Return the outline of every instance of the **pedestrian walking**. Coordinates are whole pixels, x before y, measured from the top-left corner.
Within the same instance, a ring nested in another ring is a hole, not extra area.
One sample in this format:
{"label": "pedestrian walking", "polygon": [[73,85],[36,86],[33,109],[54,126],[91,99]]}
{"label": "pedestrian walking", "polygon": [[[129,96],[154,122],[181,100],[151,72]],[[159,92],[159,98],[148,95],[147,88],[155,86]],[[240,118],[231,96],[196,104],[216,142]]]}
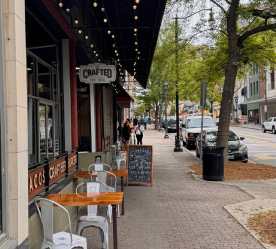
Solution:
{"label": "pedestrian walking", "polygon": [[143,141],[144,126],[141,124],[139,124],[136,128],[135,132],[137,140],[137,144],[140,145],[142,145],[143,144],[142,139]]}
{"label": "pedestrian walking", "polygon": [[131,144],[135,144],[133,145],[137,144],[137,140],[135,130],[136,132],[136,127],[132,127],[134,128],[131,128],[130,143]]}
{"label": "pedestrian walking", "polygon": [[124,144],[128,144],[130,139],[131,134],[131,130],[130,121],[131,120],[127,119],[124,124],[123,126],[122,133],[122,141]]}

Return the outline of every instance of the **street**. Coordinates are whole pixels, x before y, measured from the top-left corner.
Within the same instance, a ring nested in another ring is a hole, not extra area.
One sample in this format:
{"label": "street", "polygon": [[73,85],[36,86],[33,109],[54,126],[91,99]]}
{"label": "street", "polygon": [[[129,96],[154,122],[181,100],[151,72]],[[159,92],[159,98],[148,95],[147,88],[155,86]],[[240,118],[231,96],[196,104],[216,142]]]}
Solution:
{"label": "street", "polygon": [[276,152],[275,154],[276,146],[276,135],[268,132],[264,133],[260,130],[250,129],[246,128],[234,127],[232,129],[241,137],[245,137],[245,138],[244,142],[247,144],[248,148],[249,160],[261,164],[276,166]]}
{"label": "street", "polygon": [[[271,165],[272,166],[276,166],[276,152],[275,154],[276,146],[276,135],[269,132],[265,133],[264,133],[260,130],[238,127],[232,127],[231,129],[237,133],[240,137],[244,137],[245,138],[244,142],[248,147],[249,162],[253,162],[261,164]],[[170,138],[174,140],[174,134],[170,134]],[[193,150],[188,151],[193,154],[195,157],[195,151]]]}

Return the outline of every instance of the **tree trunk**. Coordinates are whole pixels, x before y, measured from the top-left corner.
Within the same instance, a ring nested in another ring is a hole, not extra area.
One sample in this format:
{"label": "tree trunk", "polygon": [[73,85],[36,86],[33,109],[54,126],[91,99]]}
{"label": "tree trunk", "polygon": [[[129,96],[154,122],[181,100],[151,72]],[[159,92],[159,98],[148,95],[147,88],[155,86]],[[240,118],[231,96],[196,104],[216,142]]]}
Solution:
{"label": "tree trunk", "polygon": [[155,109],[155,129],[158,129],[159,122],[158,118],[159,120],[159,104],[156,104]]}
{"label": "tree trunk", "polygon": [[217,147],[224,147],[224,159],[227,160],[228,158],[228,137],[230,125],[230,117],[233,103],[233,99],[234,91],[240,56],[240,49],[238,45],[238,39],[237,26],[238,14],[239,0],[232,0],[229,9],[227,13],[227,23],[228,45],[228,60],[225,69],[225,77],[222,96],[221,105],[220,115],[218,129]]}

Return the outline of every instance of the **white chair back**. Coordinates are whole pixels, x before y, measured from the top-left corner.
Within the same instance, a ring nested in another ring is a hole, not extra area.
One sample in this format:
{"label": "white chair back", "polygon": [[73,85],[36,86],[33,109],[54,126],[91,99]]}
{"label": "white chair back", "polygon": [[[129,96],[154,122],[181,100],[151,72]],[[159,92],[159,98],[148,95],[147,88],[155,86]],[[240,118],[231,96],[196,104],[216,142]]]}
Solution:
{"label": "white chair back", "polygon": [[[94,193],[92,192],[99,193],[100,191],[100,185],[102,185],[98,182],[89,182],[85,183],[87,184],[87,193]],[[98,207],[97,205],[89,205],[87,208],[88,217],[89,216],[95,216],[97,215]]]}
{"label": "white chair back", "polygon": [[42,224],[43,232],[43,240],[48,242],[53,243],[54,225],[54,207],[58,208],[65,213],[66,216],[69,229],[71,242],[72,244],[72,227],[70,217],[70,215],[67,209],[66,209],[61,205],[55,202],[45,198],[43,198],[38,197],[34,199],[34,201],[40,220]]}

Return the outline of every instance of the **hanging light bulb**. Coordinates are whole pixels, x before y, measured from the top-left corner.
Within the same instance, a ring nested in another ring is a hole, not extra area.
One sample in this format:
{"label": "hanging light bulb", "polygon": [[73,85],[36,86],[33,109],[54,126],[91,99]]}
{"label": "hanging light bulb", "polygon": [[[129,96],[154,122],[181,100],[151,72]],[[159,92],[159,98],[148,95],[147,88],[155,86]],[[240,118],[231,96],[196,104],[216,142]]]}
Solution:
{"label": "hanging light bulb", "polygon": [[137,5],[133,5],[133,9],[136,10],[137,9]]}
{"label": "hanging light bulb", "polygon": [[115,42],[113,45],[112,43],[112,47],[115,48],[116,46]]}
{"label": "hanging light bulb", "polygon": [[111,31],[109,30],[106,32],[109,34],[111,34]]}
{"label": "hanging light bulb", "polygon": [[135,45],[138,45],[138,43],[139,42],[135,41]]}
{"label": "hanging light bulb", "polygon": [[134,17],[135,20],[138,20],[138,16],[136,14]]}
{"label": "hanging light bulb", "polygon": [[82,30],[80,28],[78,31],[79,34],[82,34]]}
{"label": "hanging light bulb", "polygon": [[87,40],[89,38],[88,35],[85,35],[85,39]]}
{"label": "hanging light bulb", "polygon": [[90,47],[90,48],[94,48],[94,46],[91,42]]}
{"label": "hanging light bulb", "polygon": [[137,32],[139,30],[136,28],[134,28],[134,32]]}
{"label": "hanging light bulb", "polygon": [[60,8],[64,7],[63,6],[63,2],[60,1],[58,5],[59,5]]}
{"label": "hanging light bulb", "polygon": [[75,24],[79,24],[79,20],[77,19],[75,19],[74,22]]}
{"label": "hanging light bulb", "polygon": [[107,19],[105,17],[103,21],[105,22],[103,23],[107,23]]}
{"label": "hanging light bulb", "polygon": [[97,8],[96,7],[98,6],[98,4],[95,0],[93,3],[93,7]]}
{"label": "hanging light bulb", "polygon": [[103,8],[102,6],[101,11],[104,12],[105,10],[104,6]]}
{"label": "hanging light bulb", "polygon": [[112,36],[113,40],[115,37],[115,35],[113,33]]}
{"label": "hanging light bulb", "polygon": [[138,4],[139,4],[140,0],[135,0],[135,3]]}
{"label": "hanging light bulb", "polygon": [[66,12],[69,13],[70,12],[70,8],[66,8]]}

